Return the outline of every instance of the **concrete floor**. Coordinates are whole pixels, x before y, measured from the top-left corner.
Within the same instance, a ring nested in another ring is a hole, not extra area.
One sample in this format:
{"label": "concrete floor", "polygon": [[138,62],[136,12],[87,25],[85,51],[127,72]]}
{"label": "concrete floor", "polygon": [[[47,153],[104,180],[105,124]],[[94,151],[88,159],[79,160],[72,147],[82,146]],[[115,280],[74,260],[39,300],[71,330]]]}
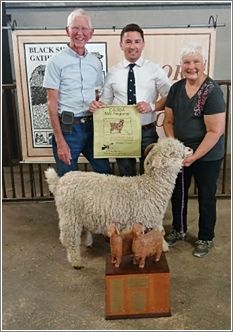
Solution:
{"label": "concrete floor", "polygon": [[[195,239],[197,232],[197,200],[189,200],[189,242],[180,242],[166,254],[170,272],[171,283],[170,296],[172,317],[111,320],[105,320],[105,290],[104,286],[105,270],[105,257],[109,252],[109,245],[102,236],[96,236],[94,249],[83,249],[86,264],[86,268],[79,270],[73,269],[66,260],[66,253],[59,240],[58,219],[55,207],[53,202],[29,203],[3,203],[2,210],[2,259],[2,330],[173,330],[231,330],[231,225],[230,200],[218,200],[218,218],[216,229],[215,246],[207,256],[201,259],[192,256],[192,243]],[[166,230],[170,227],[170,206],[166,212],[165,225]]]}

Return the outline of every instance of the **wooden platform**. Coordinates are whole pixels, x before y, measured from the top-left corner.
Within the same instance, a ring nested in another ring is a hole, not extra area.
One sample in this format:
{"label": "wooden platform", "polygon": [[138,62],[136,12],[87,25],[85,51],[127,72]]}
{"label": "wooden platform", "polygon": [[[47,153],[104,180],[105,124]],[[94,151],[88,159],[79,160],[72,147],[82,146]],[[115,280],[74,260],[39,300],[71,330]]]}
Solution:
{"label": "wooden platform", "polygon": [[111,257],[109,254],[106,258],[105,283],[106,307],[106,313],[105,318],[108,319],[131,318],[171,316],[170,305],[170,280],[168,264],[164,253],[162,253],[159,263],[154,261],[153,257],[147,258],[145,267],[142,269],[132,263],[132,256],[124,256],[120,268],[115,268],[111,261]]}

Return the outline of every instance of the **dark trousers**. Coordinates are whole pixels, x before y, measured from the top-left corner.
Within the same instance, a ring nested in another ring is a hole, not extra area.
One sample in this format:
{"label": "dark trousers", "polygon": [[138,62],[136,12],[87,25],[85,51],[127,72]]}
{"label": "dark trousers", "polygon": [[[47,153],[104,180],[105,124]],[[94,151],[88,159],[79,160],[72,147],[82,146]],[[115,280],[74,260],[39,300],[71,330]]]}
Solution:
{"label": "dark trousers", "polygon": [[197,186],[198,192],[199,216],[199,225],[198,240],[212,240],[214,237],[214,231],[216,220],[216,198],[217,180],[219,175],[222,159],[221,160],[211,161],[197,161],[189,167],[184,167],[182,171],[178,175],[176,182],[175,188],[173,192],[171,202],[172,202],[173,224],[174,229],[179,232],[187,232],[187,218],[188,196],[188,191],[190,186],[192,175],[194,178]]}
{"label": "dark trousers", "polygon": [[88,122],[86,123],[77,124],[72,126],[72,133],[63,133],[65,139],[71,151],[72,160],[71,161],[71,165],[66,165],[63,161],[58,158],[57,151],[57,146],[55,140],[53,136],[52,142],[53,152],[56,163],[57,172],[59,176],[63,176],[66,172],[78,170],[78,158],[80,155],[82,153],[90,163],[94,171],[101,173],[111,174],[112,170],[108,159],[95,159],[93,156],[93,122]]}
{"label": "dark trousers", "polygon": [[[142,133],[141,154],[141,158],[139,159],[140,163],[140,174],[144,174],[144,162],[145,158],[144,156],[144,152],[146,148],[149,144],[156,143],[158,139],[158,135],[155,127],[143,128],[142,126]],[[119,170],[119,174],[122,176],[135,176],[137,172],[136,171],[136,158],[116,158],[116,160]]]}

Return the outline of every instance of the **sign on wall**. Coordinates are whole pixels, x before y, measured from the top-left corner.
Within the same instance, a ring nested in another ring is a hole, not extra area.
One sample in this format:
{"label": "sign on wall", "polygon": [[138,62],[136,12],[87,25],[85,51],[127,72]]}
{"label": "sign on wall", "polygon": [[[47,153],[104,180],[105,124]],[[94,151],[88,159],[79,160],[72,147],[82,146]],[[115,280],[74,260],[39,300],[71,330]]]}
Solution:
{"label": "sign on wall", "polygon": [[[22,150],[23,162],[49,162],[53,161],[53,156],[51,146],[52,131],[49,120],[46,101],[46,90],[42,87],[46,63],[49,58],[63,49],[68,41],[68,38],[63,30],[35,30],[17,30],[12,32],[14,58],[16,78]],[[214,28],[193,29],[190,28],[186,29],[148,29],[144,30],[145,40],[145,48],[143,54],[144,57],[161,64],[172,83],[182,78],[181,75],[179,61],[179,56],[181,48],[191,41],[195,41],[205,46],[208,57],[206,69],[206,73],[213,77],[215,48],[215,38],[216,32]],[[88,51],[95,53],[102,63],[103,78],[111,66],[122,60],[123,54],[120,48],[119,43],[120,30],[96,30],[91,42],[87,44]],[[158,134],[162,130],[159,125]]]}
{"label": "sign on wall", "polygon": [[[33,148],[51,147],[51,142],[52,132],[48,116],[47,107],[46,89],[43,88],[43,83],[46,61],[52,56],[66,47],[66,43],[42,43],[38,44],[30,43],[24,43],[24,49],[26,65],[26,71],[27,85],[29,108],[29,112],[32,130],[32,142]],[[103,79],[105,78],[107,65],[106,60],[106,42],[101,43],[89,43],[87,46],[88,51],[95,54],[100,59],[102,66]]]}

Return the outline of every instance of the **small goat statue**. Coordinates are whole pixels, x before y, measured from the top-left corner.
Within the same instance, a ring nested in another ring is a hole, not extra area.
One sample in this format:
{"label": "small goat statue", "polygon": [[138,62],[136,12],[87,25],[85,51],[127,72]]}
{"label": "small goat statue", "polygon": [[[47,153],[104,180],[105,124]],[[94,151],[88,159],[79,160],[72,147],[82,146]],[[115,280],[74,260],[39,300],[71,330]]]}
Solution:
{"label": "small goat statue", "polygon": [[121,265],[122,256],[132,254],[132,245],[133,235],[131,231],[127,232],[120,232],[117,227],[114,223],[113,223],[108,226],[108,230],[107,233],[110,239],[110,245],[112,262],[115,266],[117,268]]}
{"label": "small goat statue", "polygon": [[133,261],[133,263],[139,265],[139,268],[144,268],[145,264],[146,257],[151,256],[155,256],[155,262],[159,262],[163,249],[163,241],[164,231],[161,231],[153,229],[148,232],[149,233],[144,233],[144,229],[143,225],[139,224],[134,224],[132,228],[133,238],[132,247],[132,251],[134,256]]}

